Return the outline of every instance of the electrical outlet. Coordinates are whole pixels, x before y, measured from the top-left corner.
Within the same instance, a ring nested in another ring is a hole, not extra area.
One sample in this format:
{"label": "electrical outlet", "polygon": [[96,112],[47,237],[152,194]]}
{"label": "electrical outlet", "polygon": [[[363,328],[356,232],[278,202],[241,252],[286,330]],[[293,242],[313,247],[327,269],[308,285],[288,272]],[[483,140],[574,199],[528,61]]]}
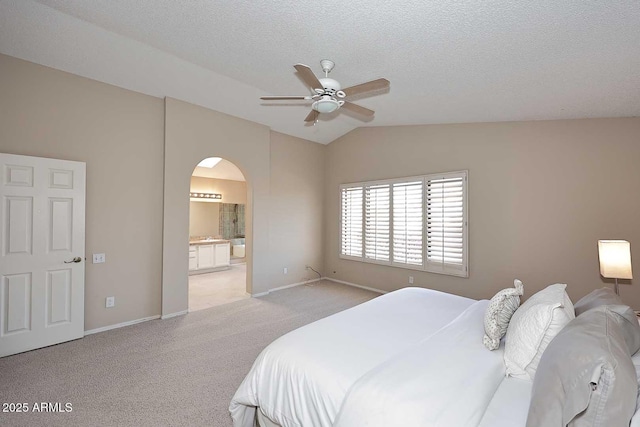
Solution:
{"label": "electrical outlet", "polygon": [[106,297],[105,306],[106,308],[110,308],[115,306],[115,297],[111,296],[112,297]]}
{"label": "electrical outlet", "polygon": [[93,262],[94,264],[99,263],[105,263],[106,259],[106,257],[104,253],[99,253],[97,254],[93,254]]}
{"label": "electrical outlet", "polygon": [[285,267],[283,269],[283,274],[288,274],[288,269],[289,268]]}
{"label": "electrical outlet", "polygon": [[409,284],[413,284],[414,282],[414,278],[413,276],[409,276],[408,280]]}

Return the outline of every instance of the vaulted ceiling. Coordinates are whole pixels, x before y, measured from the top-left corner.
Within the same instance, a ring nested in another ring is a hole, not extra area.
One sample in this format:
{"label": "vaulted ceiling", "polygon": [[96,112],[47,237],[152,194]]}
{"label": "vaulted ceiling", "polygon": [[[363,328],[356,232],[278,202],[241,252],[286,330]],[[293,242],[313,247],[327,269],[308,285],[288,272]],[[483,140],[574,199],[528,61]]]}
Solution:
{"label": "vaulted ceiling", "polygon": [[[465,1],[385,0],[282,0],[278,1],[150,0],[0,0],[0,52],[154,96],[177,98],[270,126],[277,131],[325,144],[360,126],[369,126],[633,116],[640,116],[640,2],[625,0],[590,1],[576,0],[469,0]],[[292,68],[295,63],[306,63],[320,76],[319,60],[328,58],[337,64],[330,76],[346,87],[384,76],[392,82],[389,92],[360,99],[356,102],[377,112],[373,120],[365,122],[345,112],[322,115],[315,127],[303,123],[310,106],[293,102],[277,104],[258,100],[262,95],[305,95],[309,93]]]}

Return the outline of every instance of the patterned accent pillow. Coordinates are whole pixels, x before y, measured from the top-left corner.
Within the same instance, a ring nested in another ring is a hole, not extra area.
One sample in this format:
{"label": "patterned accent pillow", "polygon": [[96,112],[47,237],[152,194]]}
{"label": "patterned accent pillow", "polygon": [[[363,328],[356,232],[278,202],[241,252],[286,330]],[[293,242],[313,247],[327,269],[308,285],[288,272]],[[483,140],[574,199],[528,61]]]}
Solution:
{"label": "patterned accent pillow", "polygon": [[520,298],[523,294],[523,284],[519,279],[514,279],[514,288],[509,288],[501,290],[491,299],[486,311],[484,320],[485,334],[483,338],[483,344],[490,350],[494,350],[498,349],[501,339],[506,333],[511,317],[518,308],[520,304]]}

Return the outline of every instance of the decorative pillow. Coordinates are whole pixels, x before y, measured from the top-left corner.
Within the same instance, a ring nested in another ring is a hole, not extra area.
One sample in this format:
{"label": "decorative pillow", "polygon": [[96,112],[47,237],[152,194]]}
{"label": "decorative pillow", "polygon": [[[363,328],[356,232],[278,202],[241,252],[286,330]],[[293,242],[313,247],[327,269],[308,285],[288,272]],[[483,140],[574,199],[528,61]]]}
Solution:
{"label": "decorative pillow", "polygon": [[508,376],[527,379],[533,379],[541,356],[550,342],[566,324],[575,317],[573,306],[565,290],[567,284],[553,284],[530,297],[513,315],[506,334],[504,359]]}
{"label": "decorative pillow", "polygon": [[578,316],[589,309],[604,305],[624,305],[621,299],[614,291],[604,286],[603,288],[595,290],[582,298],[574,305],[575,315]]}
{"label": "decorative pillow", "polygon": [[501,290],[491,299],[486,311],[484,320],[485,334],[483,338],[483,344],[490,350],[495,350],[500,346],[500,341],[505,334],[511,318],[520,305],[520,298],[523,294],[523,284],[519,279],[514,279],[514,288],[509,288]]}
{"label": "decorative pillow", "polygon": [[589,310],[572,321],[556,336],[542,356],[533,384],[532,395],[526,427],[546,426],[599,427],[628,426],[635,411],[638,382],[625,336],[637,334],[640,341],[640,332],[621,313],[629,307],[605,305]]}
{"label": "decorative pillow", "polygon": [[614,318],[622,329],[624,340],[628,348],[630,356],[634,354],[640,350],[640,324],[634,311],[628,305],[606,305],[610,310],[618,315]]}

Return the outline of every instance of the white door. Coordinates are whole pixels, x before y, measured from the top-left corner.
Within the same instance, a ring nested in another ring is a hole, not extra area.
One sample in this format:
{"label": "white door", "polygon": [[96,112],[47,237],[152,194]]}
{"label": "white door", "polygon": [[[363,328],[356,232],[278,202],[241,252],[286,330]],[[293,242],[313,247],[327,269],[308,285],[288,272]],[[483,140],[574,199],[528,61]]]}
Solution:
{"label": "white door", "polygon": [[84,333],[84,256],[85,234],[85,163],[6,154],[0,153],[0,204],[0,357],[83,337]]}

